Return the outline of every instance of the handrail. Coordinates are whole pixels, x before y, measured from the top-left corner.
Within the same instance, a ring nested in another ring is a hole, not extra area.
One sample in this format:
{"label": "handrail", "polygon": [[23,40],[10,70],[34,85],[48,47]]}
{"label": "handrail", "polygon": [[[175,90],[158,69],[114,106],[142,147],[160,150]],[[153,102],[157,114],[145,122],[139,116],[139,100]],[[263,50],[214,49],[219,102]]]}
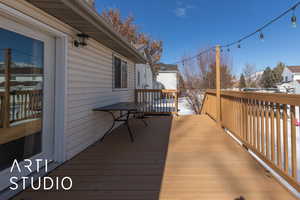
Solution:
{"label": "handrail", "polygon": [[[296,127],[297,126],[296,119],[300,118],[300,114],[296,116],[298,110],[300,111],[300,95],[292,94],[288,94],[230,91],[224,89],[221,93],[221,126],[225,128],[241,141],[245,147],[249,149],[275,171],[300,193],[300,188],[298,164],[300,162],[300,158],[297,154],[297,135],[298,133]],[[203,105],[201,112],[203,114],[207,114],[216,120],[216,94],[215,90],[207,90]]]}
{"label": "handrail", "polygon": [[177,114],[178,112],[178,92],[177,90],[155,89],[136,89],[135,92],[135,102],[138,104],[142,105],[141,107],[146,114]]}
{"label": "handrail", "polygon": [[[272,100],[273,103],[287,104],[298,105],[300,104],[299,99],[300,101],[300,96],[299,94],[295,94],[277,93],[273,93],[253,92],[246,92],[234,91],[230,91],[222,90],[221,93],[221,95],[226,96],[237,97],[247,99],[251,98],[262,101],[267,101]],[[216,94],[215,90],[211,89],[210,89],[205,92],[208,94]]]}
{"label": "handrail", "polygon": [[[39,118],[41,114],[42,106],[42,90],[27,90],[25,91],[13,91],[9,93],[9,108],[5,109],[6,104],[5,106],[4,100],[5,96],[4,92],[0,92],[0,127],[3,127],[3,124],[5,117],[8,117],[8,120],[10,123],[29,119]],[[5,115],[4,111],[6,110],[9,112],[9,115]]]}

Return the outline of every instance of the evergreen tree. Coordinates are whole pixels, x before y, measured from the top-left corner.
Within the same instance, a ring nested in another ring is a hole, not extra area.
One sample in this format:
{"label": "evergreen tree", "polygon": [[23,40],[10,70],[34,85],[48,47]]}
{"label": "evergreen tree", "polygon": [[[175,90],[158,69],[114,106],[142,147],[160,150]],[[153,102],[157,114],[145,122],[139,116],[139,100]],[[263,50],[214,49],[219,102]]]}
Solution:
{"label": "evergreen tree", "polygon": [[239,86],[240,89],[243,88],[247,87],[246,86],[246,82],[243,72],[240,77]]}
{"label": "evergreen tree", "polygon": [[273,80],[275,84],[282,82],[282,73],[285,67],[285,64],[281,62],[279,62],[275,68],[273,70]]}
{"label": "evergreen tree", "polygon": [[262,76],[261,79],[261,86],[264,88],[271,88],[275,86],[274,75],[274,74],[270,67],[267,67],[264,71]]}

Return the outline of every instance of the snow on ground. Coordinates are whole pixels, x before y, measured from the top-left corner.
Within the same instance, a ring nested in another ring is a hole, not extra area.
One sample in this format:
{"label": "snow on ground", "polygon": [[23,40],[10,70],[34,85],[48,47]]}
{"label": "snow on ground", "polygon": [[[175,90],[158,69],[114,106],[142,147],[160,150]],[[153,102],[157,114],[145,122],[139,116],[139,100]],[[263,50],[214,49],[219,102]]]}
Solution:
{"label": "snow on ground", "polygon": [[189,103],[187,97],[182,97],[178,99],[178,106],[179,110],[178,114],[181,115],[193,115],[194,113],[194,112]]}

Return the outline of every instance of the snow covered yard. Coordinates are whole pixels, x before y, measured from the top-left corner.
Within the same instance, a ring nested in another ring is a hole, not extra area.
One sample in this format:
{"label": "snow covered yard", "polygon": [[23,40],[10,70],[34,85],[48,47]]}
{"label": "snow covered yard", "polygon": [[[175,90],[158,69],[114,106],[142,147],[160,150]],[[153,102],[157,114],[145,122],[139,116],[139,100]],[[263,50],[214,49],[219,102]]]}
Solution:
{"label": "snow covered yard", "polygon": [[195,114],[191,106],[188,101],[187,97],[182,97],[178,99],[178,106],[179,110],[178,114],[181,115],[191,115]]}

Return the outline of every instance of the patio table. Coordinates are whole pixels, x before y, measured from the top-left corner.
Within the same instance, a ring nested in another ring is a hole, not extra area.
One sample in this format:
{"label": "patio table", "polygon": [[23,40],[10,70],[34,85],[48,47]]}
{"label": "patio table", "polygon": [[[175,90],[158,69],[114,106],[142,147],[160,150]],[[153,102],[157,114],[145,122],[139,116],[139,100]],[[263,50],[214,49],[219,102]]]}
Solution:
{"label": "patio table", "polygon": [[[131,114],[137,114],[142,113],[142,108],[141,110],[142,105],[141,104],[137,104],[133,102],[121,102],[102,107],[99,107],[92,110],[94,111],[98,111],[110,113],[113,119],[113,122],[110,128],[106,131],[104,135],[101,139],[102,142],[106,136],[110,134],[116,123],[117,122],[125,122],[126,127],[127,127],[131,142],[134,142],[134,138],[130,127],[129,124],[129,119]],[[117,118],[114,113],[115,112],[119,110],[120,114]],[[138,119],[141,119],[145,125],[146,127],[147,125],[147,123],[142,119],[144,118],[142,115],[142,117]]]}

